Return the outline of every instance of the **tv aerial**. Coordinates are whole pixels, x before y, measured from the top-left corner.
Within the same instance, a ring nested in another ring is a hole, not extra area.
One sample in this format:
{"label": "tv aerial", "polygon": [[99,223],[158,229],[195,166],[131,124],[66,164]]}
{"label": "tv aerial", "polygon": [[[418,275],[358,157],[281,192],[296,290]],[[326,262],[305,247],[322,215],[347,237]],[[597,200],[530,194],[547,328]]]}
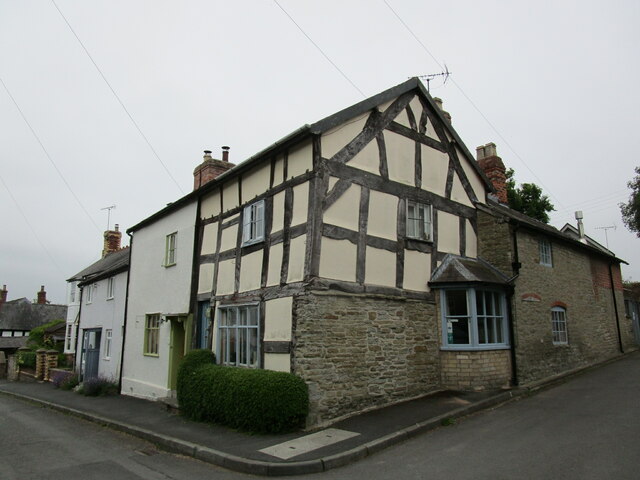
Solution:
{"label": "tv aerial", "polygon": [[444,77],[443,85],[446,84],[449,77],[452,73],[448,69],[448,67],[445,62],[444,67],[444,71],[437,73],[421,75],[417,77],[427,82],[427,92],[430,88],[430,82],[434,79],[440,77]]}
{"label": "tv aerial", "polygon": [[608,235],[607,233],[609,229],[613,229],[615,231],[617,228],[615,224],[614,225],[608,226],[595,227],[595,229],[599,229],[604,230],[605,235],[606,247],[608,250],[609,248],[608,239]]}
{"label": "tv aerial", "polygon": [[108,232],[110,228],[110,218],[111,210],[116,208],[116,206],[115,204],[107,207],[101,208],[101,210],[106,210],[108,211],[107,230]]}

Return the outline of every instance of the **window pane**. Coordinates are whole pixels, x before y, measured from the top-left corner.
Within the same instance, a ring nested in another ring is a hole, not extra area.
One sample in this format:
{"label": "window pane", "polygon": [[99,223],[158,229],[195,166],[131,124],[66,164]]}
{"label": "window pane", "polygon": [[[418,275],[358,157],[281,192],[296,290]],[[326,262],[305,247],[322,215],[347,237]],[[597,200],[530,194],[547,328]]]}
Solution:
{"label": "window pane", "polygon": [[248,346],[247,337],[247,329],[241,328],[243,329],[238,329],[239,349],[239,365],[247,365],[247,344]]}
{"label": "window pane", "polygon": [[228,361],[227,359],[229,365],[236,365],[237,359],[237,347],[236,328],[231,328],[227,330],[228,334]]}
{"label": "window pane", "polygon": [[467,305],[467,294],[466,290],[447,290],[445,295],[447,300],[447,316],[468,316]]}
{"label": "window pane", "polygon": [[449,343],[454,344],[470,344],[469,325],[469,318],[458,318],[456,319],[449,319],[449,325],[451,326],[451,330],[450,339]]}
{"label": "window pane", "polygon": [[487,333],[486,324],[486,319],[482,318],[478,318],[478,342],[483,344],[488,342],[486,337]]}

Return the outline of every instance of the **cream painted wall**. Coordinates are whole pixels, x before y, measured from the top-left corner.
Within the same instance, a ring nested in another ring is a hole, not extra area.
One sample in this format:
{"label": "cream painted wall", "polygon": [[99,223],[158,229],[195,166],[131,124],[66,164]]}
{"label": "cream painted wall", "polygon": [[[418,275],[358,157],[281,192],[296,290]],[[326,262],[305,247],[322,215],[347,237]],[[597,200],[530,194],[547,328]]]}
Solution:
{"label": "cream painted wall", "polygon": [[339,180],[339,178],[330,176],[329,178],[328,187],[328,191],[332,191],[331,190]]}
{"label": "cream painted wall", "polygon": [[264,368],[268,370],[284,372],[290,372],[290,354],[265,353],[264,358]]}
{"label": "cream painted wall", "polygon": [[205,225],[203,232],[203,241],[201,250],[200,255],[214,254],[216,250],[217,242],[218,222]]}
{"label": "cream painted wall", "polygon": [[363,149],[348,162],[348,165],[366,171],[379,175],[379,149],[376,141],[374,140],[366,145]]}
{"label": "cream painted wall", "polygon": [[438,251],[456,254],[460,254],[459,222],[459,217],[442,211],[438,211]]}
{"label": "cream painted wall", "polygon": [[457,154],[460,160],[460,162],[466,175],[479,202],[485,203],[486,197],[486,188],[481,178],[475,170],[469,163],[466,159],[466,155],[464,155],[457,147]]}
{"label": "cream painted wall", "polygon": [[396,254],[385,250],[368,247],[366,249],[366,259],[365,282],[367,284],[395,287],[396,281]]}
{"label": "cream painted wall", "polygon": [[267,281],[267,286],[279,285],[280,281],[283,251],[283,244],[279,243],[270,247],[269,256],[269,262]]}
{"label": "cream painted wall", "polygon": [[331,205],[325,212],[323,218],[323,222],[356,231],[358,230],[360,195],[361,187],[353,183],[342,195],[338,200]]}
{"label": "cream painted wall", "polygon": [[265,301],[265,322],[264,341],[291,341],[292,337],[292,313],[293,297],[285,297],[276,299]]}
{"label": "cream painted wall", "polygon": [[[408,115],[406,111],[407,110],[403,110],[395,117],[394,121],[401,124],[406,127],[411,129],[411,125],[410,124]],[[419,115],[416,119],[416,124],[419,119]]]}
{"label": "cream painted wall", "polygon": [[357,136],[362,130],[370,113],[368,112],[364,114],[322,134],[321,145],[322,156],[326,158],[331,158],[347,144]]}
{"label": "cream painted wall", "polygon": [[228,211],[239,206],[238,182],[236,178],[232,180],[230,180],[223,184],[223,210]]}
{"label": "cream painted wall", "polygon": [[284,180],[283,176],[284,174],[284,157],[280,154],[276,159],[274,170],[274,186],[281,184]]}
{"label": "cream painted wall", "polygon": [[252,169],[247,173],[242,175],[242,202],[243,204],[252,200],[257,196],[265,192],[269,189],[270,175],[270,162],[264,162],[259,166]]}
{"label": "cream painted wall", "polygon": [[283,229],[284,225],[284,212],[285,192],[283,191],[273,196],[273,204],[272,227],[272,232],[277,232]]}
{"label": "cream painted wall", "polygon": [[415,141],[390,131],[385,131],[384,134],[388,165],[389,179],[398,182],[409,185],[415,185]]}
{"label": "cream painted wall", "polygon": [[210,218],[219,214],[220,212],[220,194],[219,190],[217,190],[209,194],[201,200],[201,210],[200,215],[202,219]]}
{"label": "cream painted wall", "polygon": [[313,151],[312,144],[310,141],[305,144],[289,151],[288,160],[288,169],[287,167],[288,178],[293,178],[313,169]]}
{"label": "cream painted wall", "polygon": [[306,182],[293,188],[293,202],[292,221],[291,225],[294,226],[301,224],[306,223],[307,219],[308,209],[309,187],[309,182]]}
{"label": "cream painted wall", "polygon": [[404,289],[416,291],[430,291],[427,282],[429,281],[431,274],[431,254],[410,250],[405,250],[403,284]]}
{"label": "cream painted wall", "polygon": [[454,174],[453,182],[452,187],[451,199],[460,203],[473,207],[473,202],[469,198],[457,174]]}
{"label": "cream painted wall", "polygon": [[444,197],[445,193],[449,161],[448,155],[423,144],[421,148],[422,166],[422,189],[429,191]]}
{"label": "cream painted wall", "polygon": [[397,219],[398,197],[373,190],[370,193],[367,232],[370,235],[395,240],[397,239]]}
{"label": "cream painted wall", "polygon": [[291,240],[290,245],[289,267],[287,281],[289,283],[291,282],[302,281],[304,277],[304,266],[306,246],[306,235],[302,235]]}
{"label": "cream painted wall", "polygon": [[238,224],[223,228],[221,238],[221,244],[220,251],[223,252],[227,250],[236,248],[237,244],[237,238],[239,225]]}
{"label": "cream painted wall", "polygon": [[470,221],[466,219],[466,238],[465,251],[467,257],[473,257],[473,258],[477,257],[477,237],[473,229]]}
{"label": "cream painted wall", "polygon": [[235,281],[235,260],[225,260],[218,263],[218,273],[216,295],[224,295],[234,293]]}
{"label": "cream painted wall", "polygon": [[207,293],[211,292],[213,284],[214,267],[214,263],[206,263],[200,265],[199,274],[198,294]]}
{"label": "cream painted wall", "polygon": [[240,278],[239,291],[242,292],[259,289],[260,287],[261,279],[263,251],[260,250],[249,254],[242,256],[240,268]]}
{"label": "cream painted wall", "polygon": [[322,237],[320,264],[319,273],[320,277],[354,282],[356,273],[357,250],[357,246],[346,240],[336,240],[325,237]]}

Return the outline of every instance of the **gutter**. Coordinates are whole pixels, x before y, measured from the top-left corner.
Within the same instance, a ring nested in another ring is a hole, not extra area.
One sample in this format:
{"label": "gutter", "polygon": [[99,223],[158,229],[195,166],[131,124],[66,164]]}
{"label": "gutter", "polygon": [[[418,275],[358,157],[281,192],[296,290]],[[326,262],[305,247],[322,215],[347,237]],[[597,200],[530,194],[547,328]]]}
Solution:
{"label": "gutter", "polygon": [[615,286],[613,278],[613,273],[612,264],[610,261],[609,266],[609,273],[613,303],[615,315],[617,332],[618,339],[620,352],[623,354],[625,354],[621,335],[621,330],[620,326],[619,315],[615,293]]}
{"label": "gutter", "polygon": [[516,351],[516,343],[514,323],[513,308],[512,303],[514,298],[515,288],[514,282],[518,278],[521,265],[519,261],[517,235],[519,225],[515,224],[513,230],[513,240],[514,260],[512,264],[512,267],[514,274],[509,280],[510,288],[508,292],[507,310],[508,326],[509,334],[511,345],[510,352],[510,356],[512,368],[512,380],[513,386],[518,386],[519,384]]}

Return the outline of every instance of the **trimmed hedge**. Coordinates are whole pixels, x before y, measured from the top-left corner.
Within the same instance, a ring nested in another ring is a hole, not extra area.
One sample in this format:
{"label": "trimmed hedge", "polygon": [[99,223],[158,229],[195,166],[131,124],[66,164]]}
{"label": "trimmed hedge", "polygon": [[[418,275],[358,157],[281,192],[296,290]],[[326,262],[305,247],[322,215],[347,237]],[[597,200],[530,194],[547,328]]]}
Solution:
{"label": "trimmed hedge", "polygon": [[302,379],[289,373],[265,370],[218,366],[206,360],[204,354],[195,354],[190,358],[191,353],[186,356],[178,374],[178,399],[181,412],[187,417],[198,421],[213,422],[256,433],[282,433],[296,430],[304,427],[308,411],[308,388]]}
{"label": "trimmed hedge", "polygon": [[36,355],[37,355],[35,351],[21,351],[18,355],[18,362],[20,366],[27,368],[36,369]]}

